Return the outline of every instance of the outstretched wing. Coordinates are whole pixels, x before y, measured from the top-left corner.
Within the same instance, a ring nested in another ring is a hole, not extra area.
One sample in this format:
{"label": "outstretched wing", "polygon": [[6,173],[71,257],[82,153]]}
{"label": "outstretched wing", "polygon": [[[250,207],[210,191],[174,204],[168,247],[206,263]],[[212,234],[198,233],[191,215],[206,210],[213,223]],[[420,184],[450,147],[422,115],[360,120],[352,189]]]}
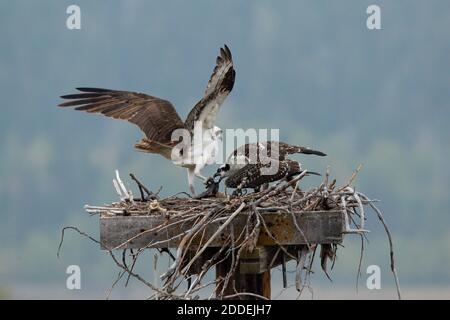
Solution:
{"label": "outstretched wing", "polygon": [[232,89],[234,84],[235,76],[235,72],[233,68],[232,54],[230,50],[227,45],[224,45],[224,48],[220,48],[220,55],[216,59],[216,65],[208,83],[207,87],[204,94],[205,97],[209,95],[218,90],[227,90],[228,94]]}
{"label": "outstretched wing", "polygon": [[233,67],[232,55],[230,49],[224,44],[224,48],[220,48],[220,54],[216,60],[216,65],[207,86],[204,96],[194,107],[187,116],[185,123],[187,128],[191,130],[193,129],[196,121],[202,121],[203,125],[203,128],[208,129],[213,127],[220,106],[231,91],[234,85],[235,77],[235,71]]}
{"label": "outstretched wing", "polygon": [[154,141],[161,143],[167,143],[171,142],[172,132],[176,129],[185,127],[174,107],[169,101],[161,99],[141,93],[95,88],[77,88],[81,93],[60,96],[71,101],[59,104],[60,107],[75,107],[75,110],[80,110],[92,113],[101,113],[109,117],[126,120],[137,125],[145,134],[148,139]]}

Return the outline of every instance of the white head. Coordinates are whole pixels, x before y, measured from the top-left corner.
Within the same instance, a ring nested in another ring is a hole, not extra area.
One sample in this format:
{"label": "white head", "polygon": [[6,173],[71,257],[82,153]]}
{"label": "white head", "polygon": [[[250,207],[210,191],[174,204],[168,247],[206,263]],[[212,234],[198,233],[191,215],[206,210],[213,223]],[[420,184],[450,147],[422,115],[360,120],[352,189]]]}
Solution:
{"label": "white head", "polygon": [[230,169],[230,165],[228,164],[223,164],[218,168],[216,173],[214,174],[214,178],[218,176],[220,176],[220,179],[222,179],[230,175],[231,173]]}

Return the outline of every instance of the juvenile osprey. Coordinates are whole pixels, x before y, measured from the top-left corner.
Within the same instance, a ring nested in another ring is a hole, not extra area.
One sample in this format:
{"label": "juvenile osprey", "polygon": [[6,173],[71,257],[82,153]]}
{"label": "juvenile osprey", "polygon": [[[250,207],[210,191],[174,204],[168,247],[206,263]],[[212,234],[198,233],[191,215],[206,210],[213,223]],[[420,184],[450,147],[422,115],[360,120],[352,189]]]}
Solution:
{"label": "juvenile osprey", "polygon": [[[226,187],[239,189],[252,188],[258,191],[261,186],[281,179],[285,177],[290,177],[302,172],[301,165],[299,162],[286,158],[286,155],[298,153],[307,154],[312,154],[320,156],[326,156],[325,153],[308,148],[275,141],[268,141],[266,142],[250,143],[237,148],[228,158],[225,165],[222,165],[217,171],[214,177],[221,176],[220,180],[227,178],[225,182]],[[272,166],[274,170],[269,170]]]}
{"label": "juvenile osprey", "polygon": [[[206,182],[207,178],[199,172],[215,157],[219,143],[222,138],[222,130],[215,125],[216,118],[221,105],[232,89],[234,84],[235,76],[231,52],[225,44],[224,48],[220,48],[220,54],[216,60],[216,65],[208,83],[203,97],[192,109],[184,122],[183,122],[172,104],[168,101],[142,93],[104,89],[94,88],[77,88],[80,93],[61,96],[61,98],[71,100],[58,106],[63,107],[70,107],[91,113],[101,113],[109,117],[126,120],[138,126],[146,136],[141,141],[135,144],[135,148],[144,152],[159,154],[172,161],[177,165],[187,168],[190,192],[195,195],[194,182],[194,175]],[[178,129],[185,129],[190,137],[188,146],[179,150],[174,149],[181,141],[173,141],[172,133]],[[201,140],[200,150],[194,148],[193,143],[199,135]],[[172,151],[177,151],[179,157],[175,160]],[[191,161],[194,156],[196,161]],[[201,129],[197,131],[197,127]]]}

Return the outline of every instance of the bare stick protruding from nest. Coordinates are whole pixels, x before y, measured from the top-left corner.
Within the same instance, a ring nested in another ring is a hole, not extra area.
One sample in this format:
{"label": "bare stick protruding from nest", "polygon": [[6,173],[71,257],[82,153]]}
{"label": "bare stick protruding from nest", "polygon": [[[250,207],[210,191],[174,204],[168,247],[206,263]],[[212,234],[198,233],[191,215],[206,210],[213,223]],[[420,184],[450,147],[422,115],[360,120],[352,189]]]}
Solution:
{"label": "bare stick protruding from nest", "polygon": [[395,281],[397,292],[398,297],[401,301],[402,298],[400,286],[396,268],[394,254],[394,250],[392,236],[385,220],[382,213],[381,212],[373,203],[368,197],[361,193],[358,194],[367,200],[370,206],[375,212],[382,223],[388,237],[390,249],[391,270],[393,274]]}

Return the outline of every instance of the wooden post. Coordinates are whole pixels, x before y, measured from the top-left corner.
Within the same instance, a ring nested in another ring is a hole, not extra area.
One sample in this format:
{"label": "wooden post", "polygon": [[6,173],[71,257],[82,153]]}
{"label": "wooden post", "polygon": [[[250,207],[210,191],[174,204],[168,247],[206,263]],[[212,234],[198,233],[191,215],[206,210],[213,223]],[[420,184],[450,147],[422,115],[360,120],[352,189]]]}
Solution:
{"label": "wooden post", "polygon": [[[238,293],[253,293],[270,299],[271,295],[271,274],[268,265],[269,249],[265,247],[257,247],[253,252],[244,254],[243,255],[238,263],[235,274],[229,279],[227,286],[223,291],[223,296],[229,296]],[[216,280],[225,279],[230,270],[232,258],[229,257],[216,265]],[[258,300],[260,298],[250,295],[242,295],[231,298],[232,299]],[[219,295],[222,291],[223,286],[221,285],[216,288],[216,295]]]}
{"label": "wooden post", "polygon": [[[270,300],[271,296],[271,280],[270,269],[264,272],[259,274],[238,274],[237,284],[239,292],[244,292],[257,294],[265,297]],[[245,296],[242,298],[249,300],[259,299],[253,296]]]}

